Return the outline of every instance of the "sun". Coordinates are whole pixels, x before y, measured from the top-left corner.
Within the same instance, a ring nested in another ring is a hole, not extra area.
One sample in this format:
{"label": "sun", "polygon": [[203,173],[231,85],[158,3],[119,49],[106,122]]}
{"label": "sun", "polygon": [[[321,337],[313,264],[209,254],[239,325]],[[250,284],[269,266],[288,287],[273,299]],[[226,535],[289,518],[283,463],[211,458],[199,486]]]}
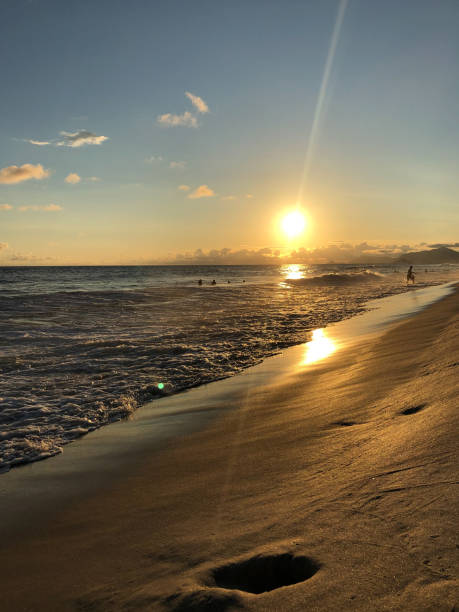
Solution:
{"label": "sun", "polygon": [[288,238],[294,238],[302,234],[306,226],[306,219],[303,213],[299,210],[295,210],[288,213],[282,218],[281,222],[281,226],[283,231]]}

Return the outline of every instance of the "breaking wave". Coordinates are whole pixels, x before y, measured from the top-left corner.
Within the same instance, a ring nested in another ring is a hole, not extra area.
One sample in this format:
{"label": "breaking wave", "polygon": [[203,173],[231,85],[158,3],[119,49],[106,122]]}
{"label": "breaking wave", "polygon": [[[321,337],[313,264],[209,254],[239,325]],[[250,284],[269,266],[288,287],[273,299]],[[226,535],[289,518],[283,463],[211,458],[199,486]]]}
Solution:
{"label": "breaking wave", "polygon": [[289,279],[285,282],[294,286],[327,287],[338,287],[362,283],[379,282],[384,279],[385,275],[374,271],[366,270],[360,272],[348,273],[328,273],[316,276],[306,278],[294,279]]}

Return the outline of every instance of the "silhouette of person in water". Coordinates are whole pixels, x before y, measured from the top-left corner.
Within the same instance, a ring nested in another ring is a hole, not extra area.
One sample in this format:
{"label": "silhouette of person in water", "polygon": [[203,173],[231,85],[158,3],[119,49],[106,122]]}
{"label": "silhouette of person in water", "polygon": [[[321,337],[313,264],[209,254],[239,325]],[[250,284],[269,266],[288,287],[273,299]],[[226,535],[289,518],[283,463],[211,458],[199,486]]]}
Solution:
{"label": "silhouette of person in water", "polygon": [[203,283],[202,279],[199,279],[198,281],[198,285],[200,285],[200,287]]}
{"label": "silhouette of person in water", "polygon": [[408,285],[410,281],[414,284],[415,280],[415,275],[413,270],[413,266],[411,265],[408,270],[407,273],[407,285]]}
{"label": "silhouette of person in water", "polygon": [[216,285],[216,283],[217,285],[216,280],[212,280],[211,285]]}

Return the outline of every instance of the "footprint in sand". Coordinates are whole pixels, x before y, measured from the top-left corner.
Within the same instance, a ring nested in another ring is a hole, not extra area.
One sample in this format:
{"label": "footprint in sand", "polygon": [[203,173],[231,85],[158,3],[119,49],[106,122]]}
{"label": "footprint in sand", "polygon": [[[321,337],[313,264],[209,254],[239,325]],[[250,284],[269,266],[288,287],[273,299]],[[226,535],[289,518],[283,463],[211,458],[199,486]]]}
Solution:
{"label": "footprint in sand", "polygon": [[262,554],[249,558],[231,562],[210,570],[204,579],[204,587],[190,592],[178,592],[171,595],[163,601],[166,606],[175,612],[224,612],[229,609],[244,607],[239,591],[256,595],[303,582],[311,578],[321,568],[321,564],[308,557],[287,552],[280,554]]}
{"label": "footprint in sand", "polygon": [[424,409],[427,405],[428,404],[419,404],[419,405],[412,407],[410,407],[400,412],[401,415],[411,415],[419,412]]}
{"label": "footprint in sand", "polygon": [[221,588],[244,591],[249,593],[258,594],[306,581],[312,577],[322,567],[318,562],[305,556],[298,556],[291,553],[285,553],[276,555],[260,555],[237,562],[233,562],[214,569],[211,575],[215,585]]}
{"label": "footprint in sand", "polygon": [[359,424],[361,424],[353,421],[349,421],[343,420],[344,421],[340,421],[332,423],[333,426],[342,427],[349,427],[354,426]]}

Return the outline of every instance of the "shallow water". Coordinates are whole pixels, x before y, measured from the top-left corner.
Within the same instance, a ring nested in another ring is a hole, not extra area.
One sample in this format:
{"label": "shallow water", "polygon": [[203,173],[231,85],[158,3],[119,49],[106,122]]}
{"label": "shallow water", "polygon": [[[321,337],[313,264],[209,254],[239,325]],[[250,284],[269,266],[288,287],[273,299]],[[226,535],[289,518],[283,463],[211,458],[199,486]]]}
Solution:
{"label": "shallow water", "polygon": [[[96,428],[126,416],[146,401],[232,375],[291,345],[307,341],[312,330],[362,312],[369,299],[406,291],[403,273],[390,267],[334,266],[245,266],[177,267],[0,268],[0,373],[0,469],[39,459],[61,452],[63,445]],[[459,268],[452,266],[430,266],[426,273],[423,268],[417,278],[417,287],[444,283],[458,278]],[[196,285],[199,278],[203,280],[203,286]],[[218,285],[209,285],[214,278]]]}

